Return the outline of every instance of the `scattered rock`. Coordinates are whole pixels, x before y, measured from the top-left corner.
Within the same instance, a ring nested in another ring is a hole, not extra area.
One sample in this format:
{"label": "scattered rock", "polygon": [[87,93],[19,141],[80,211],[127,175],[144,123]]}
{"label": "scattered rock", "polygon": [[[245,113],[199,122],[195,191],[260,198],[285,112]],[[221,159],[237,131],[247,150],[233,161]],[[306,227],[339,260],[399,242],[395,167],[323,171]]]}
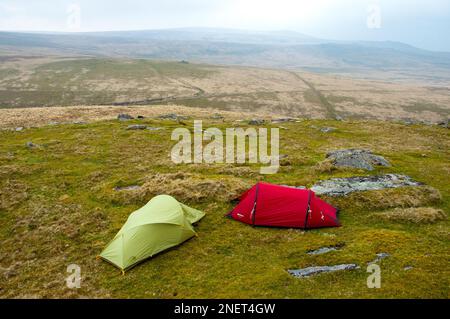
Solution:
{"label": "scattered rock", "polygon": [[270,122],[274,123],[278,123],[291,122],[295,122],[299,120],[299,118],[294,118],[288,117],[286,118],[282,118],[274,119]]}
{"label": "scattered rock", "polygon": [[343,121],[343,118],[341,116],[337,115],[335,116],[335,120],[339,121]]}
{"label": "scattered rock", "polygon": [[295,277],[309,277],[309,276],[321,273],[328,272],[332,272],[346,270],[352,270],[357,269],[360,267],[358,265],[354,264],[339,264],[341,265],[325,266],[314,266],[301,269],[292,270],[288,270],[289,274],[293,275]]}
{"label": "scattered rock", "polygon": [[381,261],[381,260],[391,256],[389,253],[387,253],[381,252],[383,253],[378,253],[376,254],[376,258],[372,261],[367,264],[370,264],[376,263],[380,261]]}
{"label": "scattered rock", "polygon": [[335,178],[319,182],[310,188],[317,194],[322,195],[341,196],[346,195],[352,192],[360,191],[377,190],[388,188],[396,188],[406,186],[419,186],[424,184],[412,180],[409,176],[396,174],[385,174],[387,175],[373,176],[364,176],[344,178]]}
{"label": "scattered rock", "polygon": [[128,191],[137,190],[141,187],[138,185],[131,185],[129,186],[119,187],[115,187],[114,190],[117,191]]}
{"label": "scattered rock", "polygon": [[17,132],[23,131],[25,129],[22,127],[16,127],[14,130]]}
{"label": "scattered rock", "polygon": [[29,141],[26,143],[26,147],[30,149],[39,148],[40,146],[40,145],[32,143],[34,142]]}
{"label": "scattered rock", "polygon": [[72,124],[81,125],[87,124],[87,122],[83,121],[73,121]]}
{"label": "scattered rock", "polygon": [[444,128],[449,128],[449,125],[450,119],[447,119],[443,121],[438,123],[438,125],[443,127]]}
{"label": "scattered rock", "polygon": [[250,125],[263,125],[265,124],[265,120],[263,119],[252,119],[247,123]]}
{"label": "scattered rock", "polygon": [[128,130],[143,130],[147,129],[147,126],[145,125],[130,125],[125,129]]}
{"label": "scattered rock", "polygon": [[159,119],[173,120],[175,121],[186,120],[189,118],[185,116],[181,116],[174,113],[169,113],[171,114],[166,114],[158,116]]}
{"label": "scattered rock", "polygon": [[320,129],[321,132],[326,133],[332,132],[336,130],[336,128],[332,127],[324,127]]}
{"label": "scattered rock", "polygon": [[308,251],[307,254],[310,255],[319,255],[324,254],[329,252],[338,250],[338,247],[321,247],[321,248],[314,250]]}
{"label": "scattered rock", "polygon": [[147,127],[147,130],[155,131],[159,130],[163,130],[165,128],[159,127]]}
{"label": "scattered rock", "polygon": [[403,269],[403,270],[408,271],[408,270],[412,270],[414,268],[411,266],[405,266]]}
{"label": "scattered rock", "polygon": [[344,149],[330,152],[325,156],[332,161],[335,166],[346,167],[351,167],[355,168],[368,170],[370,171],[374,169],[373,165],[379,166],[383,166],[387,167],[391,164],[383,157],[378,155],[374,155],[370,150],[356,149]]}
{"label": "scattered rock", "polygon": [[210,119],[219,120],[224,119],[224,116],[220,115],[222,114],[216,113],[210,117],[212,118]]}
{"label": "scattered rock", "polygon": [[120,114],[119,114],[117,118],[119,119],[117,120],[124,121],[133,119],[135,118],[131,116],[131,115],[123,113],[122,113]]}

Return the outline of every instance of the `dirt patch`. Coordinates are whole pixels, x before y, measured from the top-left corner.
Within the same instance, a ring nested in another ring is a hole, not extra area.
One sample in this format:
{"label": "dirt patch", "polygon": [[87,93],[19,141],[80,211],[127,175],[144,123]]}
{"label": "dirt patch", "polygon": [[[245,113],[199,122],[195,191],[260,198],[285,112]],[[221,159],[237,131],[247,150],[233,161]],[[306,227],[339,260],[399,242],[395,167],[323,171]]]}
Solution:
{"label": "dirt patch", "polygon": [[388,211],[374,214],[374,217],[387,221],[394,222],[402,222],[418,224],[429,223],[434,223],[434,222],[447,219],[447,216],[443,210],[430,207],[418,207],[416,208],[413,207],[409,208],[398,208]]}

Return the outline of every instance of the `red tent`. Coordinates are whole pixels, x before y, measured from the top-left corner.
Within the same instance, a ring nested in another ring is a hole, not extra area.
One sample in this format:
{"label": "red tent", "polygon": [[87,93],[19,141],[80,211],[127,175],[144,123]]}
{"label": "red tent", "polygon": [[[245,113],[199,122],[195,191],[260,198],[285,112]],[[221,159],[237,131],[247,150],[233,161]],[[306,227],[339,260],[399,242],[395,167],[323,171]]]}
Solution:
{"label": "red tent", "polygon": [[313,191],[305,189],[299,189],[291,187],[275,185],[263,182],[259,182],[240,197],[240,202],[227,216],[247,224],[259,226],[268,226],[298,228],[308,229],[306,228],[332,227],[340,226],[336,216],[338,210],[329,204],[317,197]]}

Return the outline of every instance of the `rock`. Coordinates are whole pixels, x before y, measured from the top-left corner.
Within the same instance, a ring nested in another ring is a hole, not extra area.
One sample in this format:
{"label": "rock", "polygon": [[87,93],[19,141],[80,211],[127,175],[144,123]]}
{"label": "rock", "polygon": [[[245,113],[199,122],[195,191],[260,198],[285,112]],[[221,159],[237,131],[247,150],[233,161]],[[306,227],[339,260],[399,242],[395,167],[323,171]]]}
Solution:
{"label": "rock", "polygon": [[364,176],[344,178],[335,178],[318,182],[310,188],[318,195],[343,196],[353,192],[358,191],[379,190],[387,188],[396,188],[406,186],[419,186],[424,184],[412,180],[409,176],[397,174],[385,174],[387,175],[371,176]]}
{"label": "rock", "polygon": [[300,189],[306,189],[306,186],[298,186],[284,185],[279,185],[282,186],[291,188]]}
{"label": "rock", "polygon": [[123,113],[122,113],[120,114],[119,114],[117,118],[119,119],[117,120],[124,121],[133,119],[135,118],[131,116],[131,115]]}
{"label": "rock", "polygon": [[219,120],[224,119],[224,116],[220,115],[222,114],[216,113],[210,117],[212,118],[210,119]]}
{"label": "rock", "polygon": [[14,130],[17,132],[23,131],[25,129],[22,127],[16,127]]}
{"label": "rock", "polygon": [[438,125],[443,127],[444,128],[449,128],[449,123],[450,119],[446,119],[448,120],[445,120],[441,122],[438,123]]}
{"label": "rock", "polygon": [[324,133],[326,133],[331,132],[336,130],[336,128],[330,127],[323,127],[325,128],[321,128],[320,131]]}
{"label": "rock", "polygon": [[247,123],[250,125],[263,125],[265,124],[265,120],[263,119],[252,119]]}
{"label": "rock", "polygon": [[166,114],[158,116],[159,119],[174,120],[174,121],[187,120],[188,118],[189,117],[181,116],[180,116],[174,113],[169,113],[171,114]]}
{"label": "rock", "polygon": [[147,130],[155,131],[159,130],[163,130],[165,128],[159,127],[147,127]]}
{"label": "rock", "polygon": [[339,121],[343,121],[343,118],[341,116],[337,115],[335,116],[335,120]]}
{"label": "rock", "polygon": [[335,166],[346,167],[351,167],[355,168],[368,170],[370,171],[374,169],[373,165],[379,166],[383,166],[387,167],[391,164],[383,157],[378,155],[374,155],[370,150],[356,149],[344,149],[330,152],[325,156],[332,161]]}
{"label": "rock", "polygon": [[147,129],[147,126],[145,125],[130,125],[125,129],[130,130],[143,130]]}
{"label": "rock", "polygon": [[295,122],[299,120],[299,118],[292,118],[288,117],[286,118],[280,118],[274,119],[270,122],[274,123],[278,123],[291,122]]}
{"label": "rock", "polygon": [[346,270],[352,270],[357,269],[360,267],[358,265],[354,264],[338,264],[340,265],[326,266],[314,266],[301,269],[292,270],[288,270],[288,273],[296,277],[309,277],[309,276],[321,273],[328,272],[332,272]]}
{"label": "rock", "polygon": [[319,255],[324,254],[329,252],[338,250],[338,248],[336,247],[322,247],[320,248],[315,250],[309,251],[306,253],[309,255]]}
{"label": "rock", "polygon": [[414,268],[411,266],[405,266],[403,269],[403,270],[408,271],[408,270],[412,270]]}
{"label": "rock", "polygon": [[371,264],[379,262],[381,260],[391,256],[389,253],[385,253],[381,252],[383,253],[377,253],[376,255],[377,257],[372,261],[368,263]]}
{"label": "rock", "polygon": [[29,141],[26,143],[26,147],[30,149],[37,148],[41,147],[37,144],[32,143],[34,142]]}
{"label": "rock", "polygon": [[114,190],[117,191],[127,191],[136,190],[140,189],[140,186],[136,185],[132,185],[128,186],[120,187],[115,187]]}
{"label": "rock", "polygon": [[145,117],[141,115],[138,115],[137,118],[140,119],[144,119]]}
{"label": "rock", "polygon": [[81,125],[87,124],[87,122],[81,121],[73,121],[72,124]]}

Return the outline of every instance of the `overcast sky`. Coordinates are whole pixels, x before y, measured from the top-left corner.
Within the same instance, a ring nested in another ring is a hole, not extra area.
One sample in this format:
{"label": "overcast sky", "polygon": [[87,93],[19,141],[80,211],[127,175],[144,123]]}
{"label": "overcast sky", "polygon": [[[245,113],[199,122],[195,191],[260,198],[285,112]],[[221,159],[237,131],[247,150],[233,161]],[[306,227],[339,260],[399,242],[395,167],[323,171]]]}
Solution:
{"label": "overcast sky", "polygon": [[258,30],[291,30],[322,38],[341,40],[390,40],[403,42],[427,49],[450,51],[450,0],[224,0],[128,0],[124,1],[114,0],[81,0],[77,1],[55,0],[0,0],[0,30],[43,31],[83,31],[151,29],[189,27],[216,27]]}

